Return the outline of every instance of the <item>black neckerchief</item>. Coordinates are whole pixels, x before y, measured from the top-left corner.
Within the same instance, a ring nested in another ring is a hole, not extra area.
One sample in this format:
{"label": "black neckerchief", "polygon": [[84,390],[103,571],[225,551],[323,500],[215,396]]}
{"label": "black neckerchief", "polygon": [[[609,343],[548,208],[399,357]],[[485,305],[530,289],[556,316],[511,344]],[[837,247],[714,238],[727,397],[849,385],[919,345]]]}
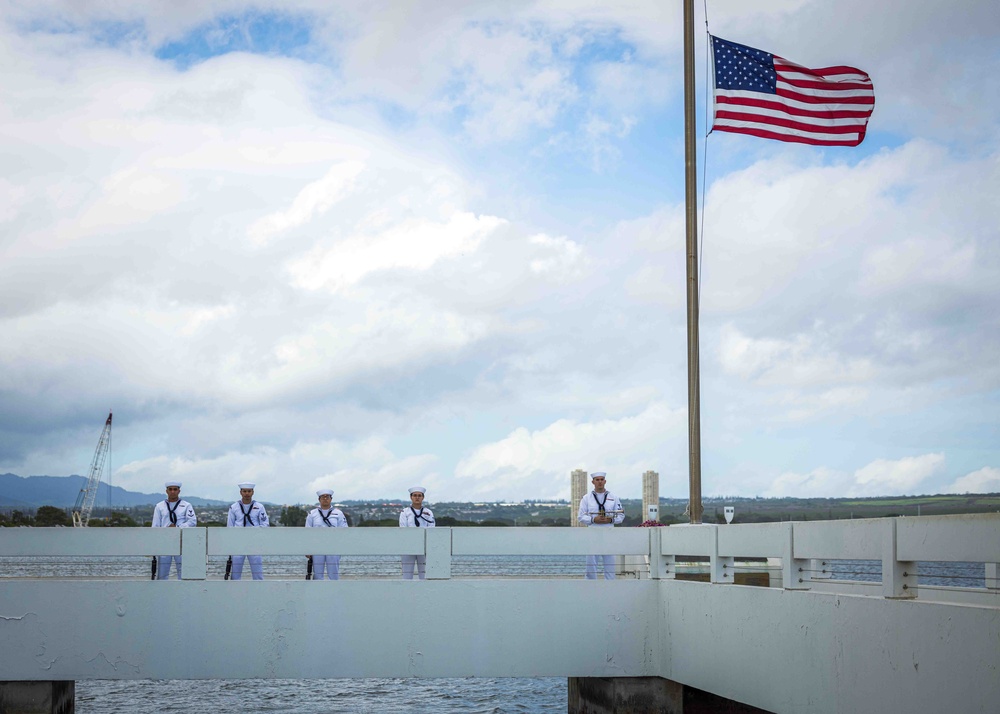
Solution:
{"label": "black neckerchief", "polygon": [[169,519],[172,525],[176,526],[177,520],[176,511],[180,504],[180,500],[179,499],[173,509],[170,508],[170,501],[165,501],[168,512]]}
{"label": "black neckerchief", "polygon": [[326,526],[330,527],[334,527],[330,521],[330,517],[332,517],[332,513],[334,509],[331,507],[327,515],[323,515],[322,509],[317,509],[319,514]]}
{"label": "black neckerchief", "polygon": [[255,501],[252,501],[250,505],[250,509],[246,511],[243,510],[243,506],[242,502],[238,502],[240,509],[243,514],[243,527],[247,527],[248,523],[251,527],[255,525],[250,518],[251,513],[255,504]]}
{"label": "black neckerchief", "polygon": [[414,516],[415,524],[416,527],[420,527],[420,521],[422,520],[421,516],[424,510],[422,506],[419,512],[417,511],[411,506],[410,509]]}
{"label": "black neckerchief", "polygon": [[598,496],[595,490],[592,494],[598,506],[598,511],[599,515],[604,516],[605,514],[605,504],[608,498],[609,492],[605,492],[603,500],[598,500]]}

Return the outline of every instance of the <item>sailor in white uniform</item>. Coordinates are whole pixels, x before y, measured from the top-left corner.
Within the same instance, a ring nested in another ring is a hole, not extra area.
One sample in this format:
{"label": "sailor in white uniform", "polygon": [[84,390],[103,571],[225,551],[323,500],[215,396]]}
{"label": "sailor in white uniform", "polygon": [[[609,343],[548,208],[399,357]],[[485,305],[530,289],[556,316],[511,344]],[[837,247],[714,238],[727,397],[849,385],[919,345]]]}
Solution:
{"label": "sailor in white uniform", "polygon": [[[399,527],[415,527],[432,528],[436,526],[433,514],[430,509],[423,507],[423,503],[426,489],[421,486],[416,486],[409,489],[411,505],[400,512]],[[414,566],[416,564],[420,581],[425,579],[426,558],[422,555],[402,555],[401,559],[403,579],[413,580]]]}
{"label": "sailor in white uniform", "polygon": [[[182,483],[178,481],[167,481],[165,485],[166,499],[155,506],[151,525],[155,527],[173,527],[180,528],[193,527],[197,525],[196,515],[194,509],[187,501],[179,499]],[[157,580],[168,580],[172,562],[176,564],[177,579],[181,579],[181,556],[158,556],[157,571]]]}
{"label": "sailor in white uniform", "polygon": [[[621,504],[617,497],[605,488],[606,480],[606,472],[595,472],[591,474],[594,490],[584,496],[581,500],[578,512],[578,522],[589,527],[597,527],[610,528],[623,522],[624,514]],[[600,558],[603,562],[604,580],[615,580],[615,555],[592,555],[587,557],[585,577],[592,580],[597,580],[597,563]]]}
{"label": "sailor in white uniform", "polygon": [[[346,518],[340,509],[332,507],[332,497],[334,492],[330,488],[317,491],[320,507],[311,510],[307,516],[305,527],[323,527],[344,528],[349,527]],[[323,580],[325,568],[328,580],[338,580],[340,555],[312,555],[313,571],[312,578],[317,581]]]}
{"label": "sailor in white uniform", "polygon": [[[264,506],[253,499],[255,483],[246,482],[238,484],[242,499],[232,504],[228,514],[227,527],[269,527],[269,520]],[[244,559],[249,560],[253,580],[263,580],[262,559],[260,555],[233,555],[232,560],[232,567],[231,580],[241,580]]]}

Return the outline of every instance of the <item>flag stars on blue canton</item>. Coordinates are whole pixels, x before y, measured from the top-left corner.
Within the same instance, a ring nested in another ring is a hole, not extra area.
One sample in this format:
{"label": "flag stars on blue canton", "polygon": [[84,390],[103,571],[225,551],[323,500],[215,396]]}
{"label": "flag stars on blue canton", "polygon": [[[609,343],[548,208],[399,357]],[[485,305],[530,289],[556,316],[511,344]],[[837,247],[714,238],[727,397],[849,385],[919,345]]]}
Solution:
{"label": "flag stars on blue canton", "polygon": [[716,85],[718,89],[753,91],[772,94],[776,93],[776,73],[774,69],[773,54],[713,37],[713,46],[716,74]]}

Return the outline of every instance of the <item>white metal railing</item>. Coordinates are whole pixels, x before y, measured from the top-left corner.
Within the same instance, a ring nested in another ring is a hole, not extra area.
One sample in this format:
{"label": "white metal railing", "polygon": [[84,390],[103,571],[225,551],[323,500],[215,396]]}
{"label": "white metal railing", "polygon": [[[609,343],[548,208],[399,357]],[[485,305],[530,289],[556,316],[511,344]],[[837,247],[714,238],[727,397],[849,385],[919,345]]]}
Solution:
{"label": "white metal railing", "polygon": [[[645,557],[651,579],[674,579],[685,555],[707,559],[710,583],[732,583],[739,558],[780,559],[782,588],[858,592],[896,598],[928,597],[954,600],[954,594],[940,595],[917,583],[917,561],[985,563],[985,588],[947,588],[974,594],[973,602],[1000,606],[1000,588],[997,581],[1000,558],[1000,514],[754,524],[682,526],[654,528],[576,529],[539,528],[331,529],[279,528],[261,529],[192,528],[184,529],[146,528],[120,529],[0,528],[0,557],[116,556],[183,555],[183,580],[205,580],[209,558],[248,553],[263,555],[305,555],[320,552],[359,556],[425,555],[428,580],[451,579],[453,558],[471,556],[579,556],[598,554]],[[830,560],[876,561],[881,567],[881,580],[861,587],[828,578]]]}
{"label": "white metal railing", "polygon": [[[660,528],[659,562],[651,562],[651,577],[675,578],[677,560],[681,556],[708,556],[711,583],[732,583],[736,560],[741,557],[780,559],[782,586],[786,589],[810,589],[870,594],[873,584],[884,598],[914,598],[923,589],[925,598],[966,600],[961,593],[974,596],[970,602],[1000,605],[1000,583],[998,577],[1000,554],[1000,513],[949,516],[729,525]],[[933,587],[918,585],[918,561],[984,563],[985,588],[951,587],[948,593],[933,593]],[[835,582],[831,580],[831,560],[876,561],[880,566],[880,581],[875,583]]]}

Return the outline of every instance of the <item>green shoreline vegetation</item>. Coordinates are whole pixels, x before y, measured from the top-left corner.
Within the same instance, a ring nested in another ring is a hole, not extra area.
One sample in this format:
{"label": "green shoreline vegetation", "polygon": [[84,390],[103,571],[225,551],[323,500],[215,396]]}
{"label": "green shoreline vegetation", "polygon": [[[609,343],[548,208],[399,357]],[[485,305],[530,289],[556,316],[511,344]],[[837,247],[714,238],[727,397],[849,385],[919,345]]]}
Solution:
{"label": "green shoreline vegetation", "polygon": [[[857,518],[945,515],[1000,512],[1000,493],[986,494],[942,494],[899,497],[841,498],[710,497],[703,499],[705,523],[724,523],[723,506],[735,507],[735,523],[830,520]],[[568,527],[575,512],[566,501],[529,501],[521,503],[442,502],[431,504],[439,526],[464,527]],[[394,527],[398,525],[398,513],[406,505],[399,500],[376,499],[372,500],[351,500],[338,504],[354,527]],[[0,508],[0,526],[71,526],[70,509],[45,505],[35,508]],[[90,521],[90,527],[131,527],[149,525],[153,508],[152,504],[109,509],[96,507]],[[314,505],[287,505],[267,504],[277,524],[293,527],[304,525],[306,514]],[[685,515],[686,499],[660,498],[660,522],[666,525],[688,522]],[[205,506],[197,508],[199,525],[224,526],[228,507]],[[645,520],[640,499],[622,499],[626,515],[625,526],[637,526]]]}

